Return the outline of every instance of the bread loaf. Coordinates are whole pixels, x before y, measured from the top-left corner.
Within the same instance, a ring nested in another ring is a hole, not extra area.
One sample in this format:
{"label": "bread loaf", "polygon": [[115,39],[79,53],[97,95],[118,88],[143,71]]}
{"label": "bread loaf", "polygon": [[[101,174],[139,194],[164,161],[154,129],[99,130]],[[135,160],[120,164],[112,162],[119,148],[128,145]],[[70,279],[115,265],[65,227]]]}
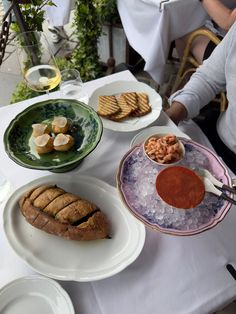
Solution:
{"label": "bread loaf", "polygon": [[96,205],[71,193],[67,193],[66,191],[56,186],[47,185],[43,185],[34,188],[26,193],[19,201],[20,208],[23,215],[28,222],[35,227],[48,233],[74,240],[91,240],[109,238],[110,236],[110,226],[107,218]]}

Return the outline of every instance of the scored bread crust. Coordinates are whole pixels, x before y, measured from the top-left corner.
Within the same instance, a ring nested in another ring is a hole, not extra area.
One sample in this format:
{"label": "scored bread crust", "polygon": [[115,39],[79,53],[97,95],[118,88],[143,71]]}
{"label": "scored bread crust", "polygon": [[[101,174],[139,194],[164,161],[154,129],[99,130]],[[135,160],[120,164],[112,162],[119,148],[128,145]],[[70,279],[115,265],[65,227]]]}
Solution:
{"label": "scored bread crust", "polygon": [[152,109],[149,103],[148,95],[145,93],[136,93],[137,97],[138,104],[138,108],[134,111],[133,111],[131,115],[134,117],[140,117],[145,115],[150,112],[151,112]]}
{"label": "scored bread crust", "polygon": [[131,110],[132,112],[136,110],[137,108],[138,110],[137,96],[136,92],[125,92],[127,93],[123,93],[122,96],[124,96],[129,107],[131,107]]}
{"label": "scored bread crust", "polygon": [[113,115],[109,116],[109,119],[116,121],[120,121],[124,119],[129,116],[132,111],[132,108],[128,105],[124,95],[121,95],[119,99],[118,100],[118,104],[121,110],[117,113]]}
{"label": "scored bread crust", "polygon": [[120,108],[114,95],[108,95],[110,96],[104,95],[106,96],[99,96],[99,101],[98,108],[97,112],[100,116],[107,117],[120,111]]}
{"label": "scored bread crust", "polygon": [[46,232],[52,234],[73,240],[80,240],[84,241],[91,240],[109,238],[110,236],[110,225],[105,214],[94,204],[73,194],[67,192],[56,186],[44,185],[35,188],[29,191],[20,199],[19,203],[21,211],[27,222],[33,226]]}

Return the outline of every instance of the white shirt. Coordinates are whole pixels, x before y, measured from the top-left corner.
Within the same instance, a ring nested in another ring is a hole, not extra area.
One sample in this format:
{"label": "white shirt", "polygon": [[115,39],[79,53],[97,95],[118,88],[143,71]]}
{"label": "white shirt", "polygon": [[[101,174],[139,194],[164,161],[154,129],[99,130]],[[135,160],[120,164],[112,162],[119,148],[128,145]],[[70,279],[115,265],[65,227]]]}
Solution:
{"label": "white shirt", "polygon": [[236,120],[236,23],[235,23],[221,42],[214,50],[210,57],[200,66],[183,89],[176,92],[170,98],[170,102],[177,101],[183,104],[186,108],[188,112],[188,118],[192,118],[198,115],[200,110],[214,98],[216,94],[222,91],[227,91],[228,107],[226,111],[221,114],[217,122],[217,131],[221,139],[229,149],[236,154],[236,126],[235,128]]}

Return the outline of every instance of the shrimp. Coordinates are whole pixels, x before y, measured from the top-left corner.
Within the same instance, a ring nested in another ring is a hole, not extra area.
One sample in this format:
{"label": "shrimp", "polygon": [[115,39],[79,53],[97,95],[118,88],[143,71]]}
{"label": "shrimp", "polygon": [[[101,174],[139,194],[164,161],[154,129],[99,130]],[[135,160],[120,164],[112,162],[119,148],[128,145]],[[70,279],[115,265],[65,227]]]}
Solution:
{"label": "shrimp", "polygon": [[167,151],[169,153],[173,153],[181,151],[180,150],[180,148],[179,143],[176,143],[170,146],[168,146]]}
{"label": "shrimp", "polygon": [[163,164],[166,163],[170,163],[178,160],[181,156],[181,148],[178,141],[176,136],[171,134],[169,134],[161,138],[153,137],[150,138],[145,146],[145,150],[148,156],[153,160]]}
{"label": "shrimp", "polygon": [[167,154],[164,158],[164,163],[171,163],[173,160],[173,155],[171,154]]}
{"label": "shrimp", "polygon": [[169,134],[164,137],[163,138],[166,142],[168,144],[175,144],[177,141],[177,139],[175,135]]}

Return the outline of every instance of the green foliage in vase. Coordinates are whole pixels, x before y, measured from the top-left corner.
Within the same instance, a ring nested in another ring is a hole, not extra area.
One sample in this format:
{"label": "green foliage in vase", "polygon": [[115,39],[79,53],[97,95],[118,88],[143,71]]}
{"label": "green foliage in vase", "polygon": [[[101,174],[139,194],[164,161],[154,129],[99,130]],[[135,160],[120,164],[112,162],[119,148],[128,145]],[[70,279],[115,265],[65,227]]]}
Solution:
{"label": "green foliage in vase", "polygon": [[[47,5],[51,6],[55,5],[52,0],[30,0],[28,1],[24,1],[24,3],[20,3],[19,5],[26,24],[26,27],[28,31],[42,31],[42,25],[45,18],[45,12],[44,7]],[[19,26],[17,22],[11,24],[13,25],[11,26],[12,30],[19,34],[20,30]]]}
{"label": "green foliage in vase", "polygon": [[[83,81],[87,81],[103,76],[103,69],[102,64],[99,59],[97,43],[102,33],[102,26],[105,22],[114,23],[119,22],[119,16],[116,5],[116,0],[75,0],[74,20],[72,25],[75,29],[75,34],[77,37],[80,44],[73,52],[71,58],[71,63],[63,58],[57,58],[57,62],[59,69],[70,68],[77,68],[80,72]],[[42,31],[42,26],[45,16],[44,5],[54,5],[53,0],[24,0],[24,4],[20,4],[21,10],[27,23],[27,29],[29,30]],[[27,86],[24,82],[20,82],[17,86],[12,96],[11,103],[18,102],[41,94],[31,90]],[[13,30],[19,32],[19,26],[17,23],[13,23]]]}

